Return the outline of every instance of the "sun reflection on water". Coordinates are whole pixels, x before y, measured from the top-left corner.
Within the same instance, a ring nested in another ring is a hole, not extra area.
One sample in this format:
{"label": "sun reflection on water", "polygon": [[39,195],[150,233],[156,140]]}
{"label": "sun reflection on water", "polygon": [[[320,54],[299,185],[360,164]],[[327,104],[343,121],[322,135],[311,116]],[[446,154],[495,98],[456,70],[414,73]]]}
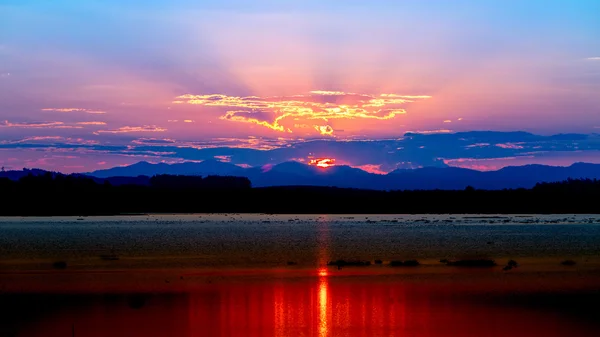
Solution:
{"label": "sun reflection on water", "polygon": [[318,324],[319,332],[319,336],[325,337],[329,335],[329,331],[328,326],[329,326],[328,305],[328,277],[326,269],[320,269],[319,272],[318,298],[319,314],[319,320]]}
{"label": "sun reflection on water", "polygon": [[319,260],[318,274],[319,278],[318,285],[318,309],[319,319],[318,324],[319,336],[323,337],[329,335],[329,327],[328,302],[329,293],[328,278],[329,274],[326,266],[329,259],[329,246],[330,242],[329,231],[329,222],[327,218],[320,218],[317,224],[318,228],[317,235],[318,252]]}

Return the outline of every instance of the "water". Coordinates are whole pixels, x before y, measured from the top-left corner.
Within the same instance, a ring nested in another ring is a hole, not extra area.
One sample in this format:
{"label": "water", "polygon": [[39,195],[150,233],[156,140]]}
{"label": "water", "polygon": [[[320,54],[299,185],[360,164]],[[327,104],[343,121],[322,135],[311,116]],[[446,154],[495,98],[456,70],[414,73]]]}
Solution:
{"label": "water", "polygon": [[5,260],[23,258],[67,258],[95,257],[112,252],[122,257],[150,257],[157,258],[171,256],[196,258],[195,265],[253,265],[276,266],[291,261],[315,267],[329,259],[436,259],[469,256],[487,256],[495,258],[514,257],[555,257],[597,256],[600,251],[600,218],[593,216],[512,216],[480,217],[455,215],[427,216],[416,215],[378,216],[343,215],[339,216],[283,215],[162,215],[115,217],[57,218],[0,218],[0,255]]}
{"label": "water", "polygon": [[[285,215],[219,215],[153,215],[118,217],[57,218],[0,218],[0,336],[297,336],[596,336],[600,325],[600,316],[592,309],[600,298],[597,286],[600,282],[600,219],[595,216],[517,216],[478,217],[459,215],[422,216],[418,215],[341,215],[337,216]],[[494,258],[500,265],[494,268],[464,269],[439,264],[439,258],[483,257]],[[327,260],[342,259],[385,260],[384,265],[338,269],[326,266]],[[423,264],[415,268],[393,268],[385,265],[389,260],[416,258]],[[501,271],[502,265],[509,258],[517,259],[521,266],[508,272]],[[65,261],[69,267],[63,270],[53,269],[52,261]],[[571,267],[559,265],[567,257],[578,263]],[[108,254],[117,259],[102,259]]]}

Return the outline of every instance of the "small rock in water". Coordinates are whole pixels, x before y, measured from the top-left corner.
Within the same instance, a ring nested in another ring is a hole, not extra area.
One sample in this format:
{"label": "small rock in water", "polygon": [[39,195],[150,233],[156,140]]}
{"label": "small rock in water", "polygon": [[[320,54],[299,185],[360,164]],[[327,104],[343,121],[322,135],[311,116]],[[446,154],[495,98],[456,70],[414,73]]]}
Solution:
{"label": "small rock in water", "polygon": [[403,261],[399,260],[395,260],[390,262],[390,266],[395,267],[404,266],[409,267],[413,267],[418,266],[421,264],[416,260],[409,260]]}
{"label": "small rock in water", "polygon": [[327,264],[330,266],[337,266],[339,270],[340,268],[346,266],[368,266],[372,263],[370,261],[352,260],[348,261],[339,259],[341,260],[331,261]]}
{"label": "small rock in water", "polygon": [[58,262],[54,262],[52,266],[56,269],[66,269],[67,267],[67,263],[64,261],[56,261]]}
{"label": "small rock in water", "polygon": [[450,266],[465,267],[492,267],[497,265],[494,260],[482,259],[476,259],[472,260],[465,260],[449,261],[447,264]]}

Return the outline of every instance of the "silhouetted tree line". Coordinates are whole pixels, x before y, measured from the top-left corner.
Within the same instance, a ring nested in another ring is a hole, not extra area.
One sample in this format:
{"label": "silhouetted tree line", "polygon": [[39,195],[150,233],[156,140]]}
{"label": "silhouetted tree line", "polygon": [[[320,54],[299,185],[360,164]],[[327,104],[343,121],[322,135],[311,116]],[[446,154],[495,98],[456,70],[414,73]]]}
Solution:
{"label": "silhouetted tree line", "polygon": [[209,213],[213,212],[240,213],[465,213],[600,213],[600,180],[570,180],[562,182],[537,184],[533,189],[479,190],[469,187],[462,190],[445,190],[381,191],[319,187],[284,187],[252,188],[248,178],[230,177],[205,177],[160,175],[150,178],[150,185],[127,185],[113,186],[107,181],[98,181],[88,177],[45,174],[38,176],[30,175],[15,181],[0,178],[0,215],[96,215],[146,213]]}

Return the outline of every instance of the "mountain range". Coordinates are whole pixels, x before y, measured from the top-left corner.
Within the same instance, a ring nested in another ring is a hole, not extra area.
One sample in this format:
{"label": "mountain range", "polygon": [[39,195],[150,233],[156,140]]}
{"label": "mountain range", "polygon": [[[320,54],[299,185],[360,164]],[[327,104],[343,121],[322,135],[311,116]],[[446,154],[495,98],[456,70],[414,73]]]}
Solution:
{"label": "mountain range", "polygon": [[[187,175],[219,175],[242,176],[250,179],[254,187],[302,185],[359,188],[380,190],[401,189],[463,189],[467,186],[483,189],[530,188],[540,182],[550,182],[581,178],[600,179],[600,164],[576,163],[567,167],[539,165],[530,165],[506,167],[496,171],[481,171],[452,167],[429,167],[413,169],[399,169],[384,175],[370,173],[357,168],[342,165],[323,168],[292,161],[270,166],[243,168],[233,164],[212,160],[208,160],[201,162],[189,162],[174,164],[140,162],[132,165],[91,172],[85,175],[100,178],[130,177],[149,176],[160,174]],[[123,183],[128,180],[121,178]]]}
{"label": "mountain range", "polygon": [[[400,190],[463,189],[468,186],[480,189],[495,190],[509,188],[530,188],[541,182],[553,182],[579,178],[600,179],[600,164],[576,163],[567,167],[539,165],[530,165],[506,167],[496,171],[481,171],[452,167],[428,167],[413,169],[399,169],[384,175],[370,173],[360,169],[342,165],[323,168],[292,161],[270,166],[243,168],[233,164],[214,160],[208,160],[200,162],[187,162],[174,164],[141,162],[128,166],[117,167],[77,175],[90,177],[99,182],[108,181],[114,185],[134,184],[147,185],[151,176],[162,174],[177,175],[193,175],[202,176],[215,175],[248,177],[254,187],[285,186],[326,186],[380,190]],[[25,170],[0,172],[0,178],[5,177],[16,180],[28,174],[38,175],[47,172],[42,170]]]}

